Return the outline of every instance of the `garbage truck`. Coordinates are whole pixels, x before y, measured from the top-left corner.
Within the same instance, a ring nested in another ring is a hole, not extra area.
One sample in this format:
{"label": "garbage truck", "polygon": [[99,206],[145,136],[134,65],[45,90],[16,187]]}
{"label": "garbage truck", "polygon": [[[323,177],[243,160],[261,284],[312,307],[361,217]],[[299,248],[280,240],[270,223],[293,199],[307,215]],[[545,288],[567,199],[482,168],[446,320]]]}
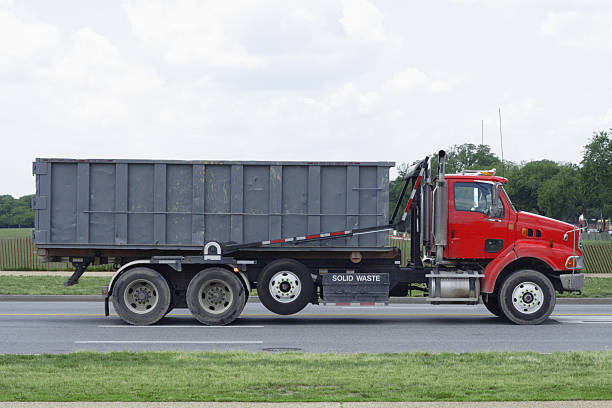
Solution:
{"label": "garbage truck", "polygon": [[[174,308],[186,308],[204,325],[227,325],[239,317],[254,288],[263,306],[281,316],[298,313],[308,304],[341,305],[387,305],[392,297],[404,297],[418,289],[431,305],[483,303],[491,313],[515,324],[540,324],[549,317],[555,306],[557,293],[583,290],[581,228],[550,218],[517,210],[503,187],[509,180],[496,175],[495,170],[465,170],[458,174],[445,174],[446,152],[439,151],[435,170],[429,157],[414,162],[405,172],[401,194],[393,206],[389,206],[389,171],[393,162],[305,162],[61,159],[39,158],[32,164],[37,186],[32,205],[36,215],[33,237],[38,256],[48,262],[69,261],[76,270],[64,285],[74,285],[91,264],[115,264],[116,271],[103,291],[107,317],[110,301],[121,320],[133,325],[154,325]],[[400,249],[389,246],[389,232],[401,225],[409,229],[411,239],[409,263],[402,265]]]}

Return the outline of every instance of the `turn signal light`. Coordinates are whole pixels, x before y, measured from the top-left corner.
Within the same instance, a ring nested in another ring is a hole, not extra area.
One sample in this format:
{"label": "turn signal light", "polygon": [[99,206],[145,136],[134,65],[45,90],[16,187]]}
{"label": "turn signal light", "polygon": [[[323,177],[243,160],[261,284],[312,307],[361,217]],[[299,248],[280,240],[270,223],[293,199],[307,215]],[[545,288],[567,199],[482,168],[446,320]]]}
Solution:
{"label": "turn signal light", "polygon": [[234,267],[233,270],[236,274],[237,273],[239,272],[239,269],[236,267]]}
{"label": "turn signal light", "polygon": [[580,256],[571,256],[569,257],[568,257],[565,265],[567,269],[581,269],[583,268],[583,264],[582,259]]}

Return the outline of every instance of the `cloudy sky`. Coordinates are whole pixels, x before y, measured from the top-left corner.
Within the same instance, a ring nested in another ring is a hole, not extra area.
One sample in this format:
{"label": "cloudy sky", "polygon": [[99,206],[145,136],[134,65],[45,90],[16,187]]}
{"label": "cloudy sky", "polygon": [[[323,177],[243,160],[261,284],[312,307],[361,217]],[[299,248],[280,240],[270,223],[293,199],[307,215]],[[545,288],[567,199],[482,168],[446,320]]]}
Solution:
{"label": "cloudy sky", "polygon": [[497,113],[502,108],[505,159],[516,161],[547,158],[558,161],[579,161],[582,147],[594,131],[612,127],[612,1],[449,0],[445,1],[337,0],[164,1],[152,0],[0,0],[0,137],[3,155],[0,164],[0,194],[25,195],[34,191],[31,163],[35,157],[273,160],[326,160],[411,162],[435,150],[463,143],[481,143],[481,123],[484,119],[484,140],[500,155]]}

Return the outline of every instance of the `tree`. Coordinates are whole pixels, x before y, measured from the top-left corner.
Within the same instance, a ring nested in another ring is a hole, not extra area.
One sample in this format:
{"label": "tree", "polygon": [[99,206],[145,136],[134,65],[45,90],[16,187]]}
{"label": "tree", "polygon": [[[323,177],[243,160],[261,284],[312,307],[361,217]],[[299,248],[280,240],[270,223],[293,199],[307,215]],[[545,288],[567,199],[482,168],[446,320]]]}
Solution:
{"label": "tree", "polygon": [[483,169],[501,168],[502,163],[496,155],[490,151],[490,146],[481,144],[477,146],[466,142],[465,144],[452,146],[446,154],[446,173],[457,173],[465,169]]}
{"label": "tree", "polygon": [[584,148],[584,153],[581,165],[580,179],[585,188],[584,195],[583,210],[590,206],[599,208],[599,214],[595,214],[597,218],[608,218],[612,212],[612,128],[607,131],[603,131],[595,132],[589,142]]}
{"label": "tree", "polygon": [[0,228],[17,228],[34,227],[34,213],[31,207],[31,203],[32,195],[24,196],[18,199],[16,199],[9,195],[2,195],[0,198]]}
{"label": "tree", "polygon": [[546,213],[539,204],[538,200],[544,183],[553,178],[560,170],[560,166],[556,163],[550,160],[540,160],[526,163],[513,169],[509,169],[508,174],[509,183],[506,189],[517,209],[542,214]]}
{"label": "tree", "polygon": [[570,164],[559,166],[559,172],[550,178],[544,181],[538,193],[538,208],[547,216],[553,218],[567,221],[571,223],[576,223],[580,214],[580,210],[583,199],[580,182],[579,169],[577,166]]}
{"label": "tree", "polygon": [[[394,180],[390,181],[389,188],[389,220],[391,217],[397,201],[401,193],[405,180],[406,172],[410,165],[403,163],[398,166],[398,176]],[[401,207],[407,205],[407,199],[405,196],[400,206],[400,212],[406,207]],[[404,230],[403,226],[399,226],[399,230]],[[407,191],[407,195],[409,195],[411,191]]]}

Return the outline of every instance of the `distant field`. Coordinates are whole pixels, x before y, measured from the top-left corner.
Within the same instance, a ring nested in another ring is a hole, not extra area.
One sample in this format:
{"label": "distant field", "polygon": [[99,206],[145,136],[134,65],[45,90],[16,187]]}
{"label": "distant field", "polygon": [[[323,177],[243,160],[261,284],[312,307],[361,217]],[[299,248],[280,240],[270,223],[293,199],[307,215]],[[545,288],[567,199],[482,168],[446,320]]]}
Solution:
{"label": "distant field", "polygon": [[584,240],[582,241],[583,245],[599,246],[603,246],[612,245],[612,240]]}
{"label": "distant field", "polygon": [[0,239],[7,238],[30,237],[31,235],[32,228],[0,228]]}

